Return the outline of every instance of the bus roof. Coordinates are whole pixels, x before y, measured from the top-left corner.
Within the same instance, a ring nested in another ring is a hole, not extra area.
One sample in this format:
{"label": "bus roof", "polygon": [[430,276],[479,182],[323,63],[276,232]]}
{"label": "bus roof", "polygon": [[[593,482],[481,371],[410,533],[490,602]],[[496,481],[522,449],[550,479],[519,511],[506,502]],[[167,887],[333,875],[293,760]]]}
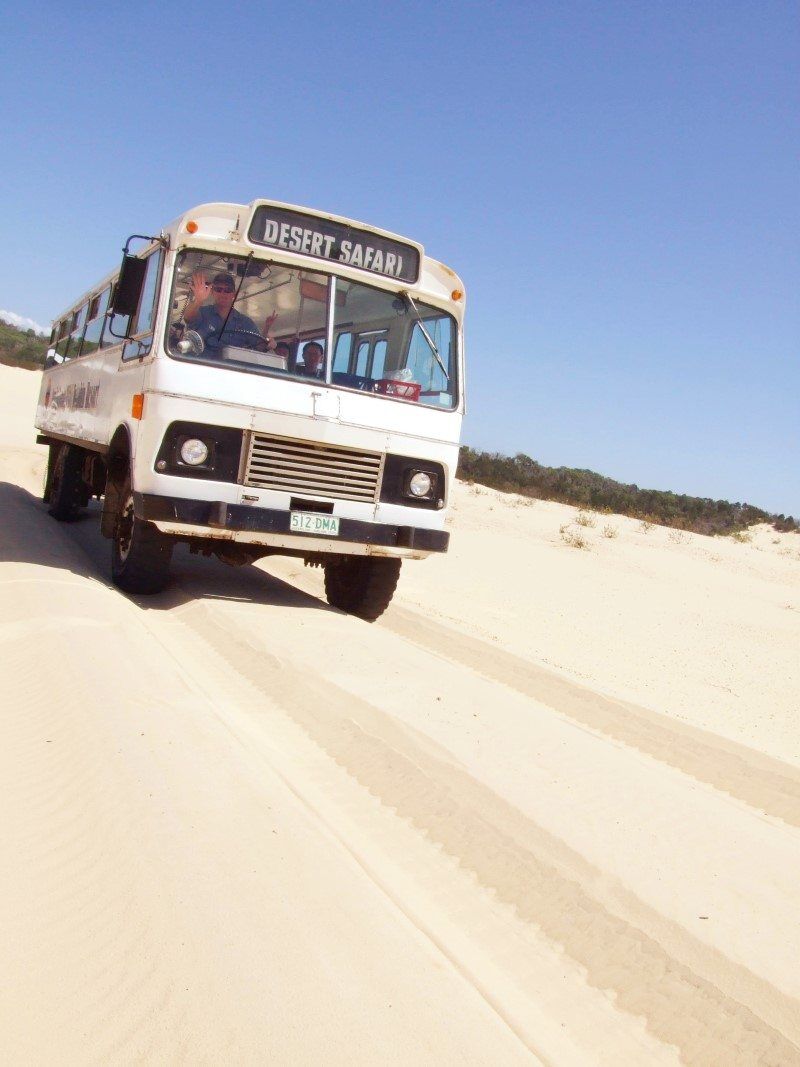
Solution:
{"label": "bus roof", "polygon": [[[169,238],[170,249],[178,247],[215,248],[230,256],[252,254],[259,258],[268,258],[276,253],[289,264],[308,269],[310,254],[302,248],[305,233],[299,237],[291,235],[292,224],[303,230],[321,233],[321,252],[328,248],[335,250],[338,229],[350,235],[365,235],[364,242],[383,252],[383,263],[394,252],[396,259],[407,248],[419,257],[413,279],[378,271],[329,255],[310,255],[320,262],[319,270],[326,261],[329,267],[353,280],[397,289],[402,288],[438,303],[444,302],[460,322],[464,311],[464,286],[458,275],[443,263],[426,255],[422,245],[410,239],[353,219],[279,201],[257,199],[247,204],[213,202],[197,205],[171,221],[160,233]],[[54,318],[53,323],[77,309],[90,297],[106,288],[119,274],[118,266],[91,286]],[[256,221],[265,226],[273,215],[278,228],[275,241],[270,242],[253,235],[253,226]],[[290,247],[299,240],[299,248]]]}
{"label": "bus roof", "polygon": [[[282,202],[257,198],[249,204],[211,203],[198,205],[175,219],[167,229],[172,245],[207,246],[211,240],[217,248],[221,244],[230,255],[243,254],[244,249],[260,258],[269,258],[270,253],[278,253],[283,260],[299,267],[308,267],[309,251],[302,248],[303,236],[313,242],[316,234],[323,240],[322,251],[327,247],[335,252],[335,242],[346,229],[355,244],[360,235],[370,235],[363,244],[373,243],[381,250],[401,254],[405,247],[418,256],[418,265],[413,277],[371,269],[353,259],[350,263],[340,256],[310,253],[320,263],[354,280],[406,289],[423,297],[446,302],[459,320],[464,314],[464,285],[458,275],[443,263],[426,255],[422,245],[410,239],[353,219]],[[253,232],[255,225],[262,226],[271,216],[275,217],[276,240],[266,240]],[[293,225],[304,234],[292,235]],[[462,294],[456,302],[452,297],[453,291]],[[292,247],[293,241],[300,242],[300,247]]]}

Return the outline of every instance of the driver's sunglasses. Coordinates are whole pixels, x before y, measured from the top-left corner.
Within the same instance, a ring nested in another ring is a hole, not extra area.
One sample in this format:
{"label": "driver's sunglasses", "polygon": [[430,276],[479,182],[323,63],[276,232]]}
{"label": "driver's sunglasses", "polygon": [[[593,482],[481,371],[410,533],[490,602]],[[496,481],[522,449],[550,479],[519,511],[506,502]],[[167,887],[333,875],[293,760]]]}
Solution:
{"label": "driver's sunglasses", "polygon": [[225,293],[230,294],[234,293],[234,289],[222,286],[213,286],[213,291],[219,293]]}

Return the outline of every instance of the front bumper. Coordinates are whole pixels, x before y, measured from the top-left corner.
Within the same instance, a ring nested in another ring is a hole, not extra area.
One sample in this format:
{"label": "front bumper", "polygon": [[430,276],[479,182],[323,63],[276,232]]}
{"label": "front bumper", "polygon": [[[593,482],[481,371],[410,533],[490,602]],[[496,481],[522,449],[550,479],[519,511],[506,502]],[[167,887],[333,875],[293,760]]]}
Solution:
{"label": "front bumper", "polygon": [[181,536],[233,540],[302,552],[355,553],[422,556],[447,551],[450,534],[445,531],[340,518],[339,536],[330,538],[290,531],[290,511],[141,493],[134,493],[134,508],[137,518],[152,522],[161,530]]}

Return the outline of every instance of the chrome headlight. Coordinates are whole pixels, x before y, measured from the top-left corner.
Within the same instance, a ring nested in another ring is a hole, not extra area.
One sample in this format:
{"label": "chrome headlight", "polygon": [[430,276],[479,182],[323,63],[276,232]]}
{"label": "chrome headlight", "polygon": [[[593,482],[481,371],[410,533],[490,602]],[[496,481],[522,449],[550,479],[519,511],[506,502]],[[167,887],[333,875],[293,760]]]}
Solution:
{"label": "chrome headlight", "polygon": [[423,498],[430,495],[432,488],[432,478],[427,472],[419,471],[412,475],[408,482],[408,490],[411,495],[417,498]]}
{"label": "chrome headlight", "polygon": [[180,448],[180,455],[183,462],[189,465],[196,466],[204,464],[208,458],[209,454],[209,448],[202,440],[195,438],[189,438],[183,442]]}

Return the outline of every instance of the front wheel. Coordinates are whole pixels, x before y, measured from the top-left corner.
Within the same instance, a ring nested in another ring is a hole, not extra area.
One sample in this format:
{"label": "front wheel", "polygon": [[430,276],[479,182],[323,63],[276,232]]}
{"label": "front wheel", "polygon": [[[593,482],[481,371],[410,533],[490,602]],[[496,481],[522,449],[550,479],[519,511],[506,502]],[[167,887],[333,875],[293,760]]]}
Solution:
{"label": "front wheel", "polygon": [[400,559],[352,556],[325,563],[325,590],[328,603],[337,608],[371,622],[376,620],[388,607],[398,582],[401,564]]}
{"label": "front wheel", "polygon": [[136,517],[132,489],[128,479],[120,492],[120,505],[115,521],[112,542],[112,579],[119,588],[128,593],[145,594],[154,594],[162,591],[168,582],[173,543],[172,539],[162,533],[153,525]]}

